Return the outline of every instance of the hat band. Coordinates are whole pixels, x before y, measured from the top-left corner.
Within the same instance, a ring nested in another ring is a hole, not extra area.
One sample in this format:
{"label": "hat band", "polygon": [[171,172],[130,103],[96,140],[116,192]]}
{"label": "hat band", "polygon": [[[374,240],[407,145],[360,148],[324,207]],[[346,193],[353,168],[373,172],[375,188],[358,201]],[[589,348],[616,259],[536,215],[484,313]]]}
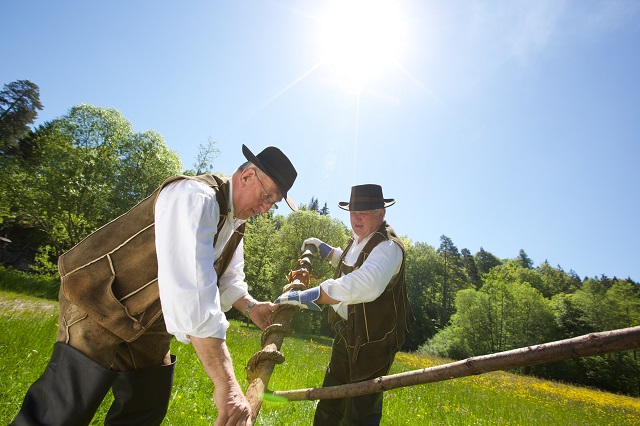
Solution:
{"label": "hat band", "polygon": [[350,202],[351,203],[374,203],[378,202],[380,203],[384,203],[384,199],[375,197],[351,197]]}

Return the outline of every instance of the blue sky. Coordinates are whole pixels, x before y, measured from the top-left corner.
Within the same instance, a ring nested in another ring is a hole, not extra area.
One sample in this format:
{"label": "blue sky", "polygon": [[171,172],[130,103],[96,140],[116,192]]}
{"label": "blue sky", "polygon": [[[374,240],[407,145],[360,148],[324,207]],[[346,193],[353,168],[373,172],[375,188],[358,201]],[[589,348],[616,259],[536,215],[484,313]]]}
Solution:
{"label": "blue sky", "polygon": [[475,254],[481,247],[501,258],[514,258],[522,248],[537,265],[546,260],[582,277],[603,275],[640,280],[639,243],[640,75],[640,1],[541,0],[537,1],[369,1],[346,10],[347,1],[112,1],[108,2],[7,0],[0,3],[3,26],[0,84],[26,78],[40,86],[42,105],[38,123],[64,115],[72,106],[84,103],[118,109],[137,131],[157,130],[189,169],[193,165],[199,144],[213,138],[221,152],[215,170],[230,174],[242,160],[242,143],[257,153],[267,145],[277,145],[290,156],[300,175],[290,194],[297,203],[308,203],[313,196],[328,204],[332,215],[348,224],[348,216],[336,203],[348,200],[352,184],[381,183],[385,196],[398,200],[386,217],[399,234],[437,247],[443,234]]}

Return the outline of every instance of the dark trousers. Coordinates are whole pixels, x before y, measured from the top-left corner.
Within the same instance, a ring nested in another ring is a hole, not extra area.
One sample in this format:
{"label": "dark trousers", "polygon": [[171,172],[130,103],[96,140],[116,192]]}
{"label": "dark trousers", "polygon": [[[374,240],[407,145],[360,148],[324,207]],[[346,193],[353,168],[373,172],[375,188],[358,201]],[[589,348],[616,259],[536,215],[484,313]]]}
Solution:
{"label": "dark trousers", "polygon": [[[320,400],[316,408],[314,419],[314,426],[379,425],[382,416],[383,398],[383,392],[347,398]],[[352,383],[350,377],[348,357],[345,340],[337,334],[333,342],[331,358],[323,383],[323,387],[333,386]],[[368,380],[387,375],[393,360],[387,365],[364,380]]]}

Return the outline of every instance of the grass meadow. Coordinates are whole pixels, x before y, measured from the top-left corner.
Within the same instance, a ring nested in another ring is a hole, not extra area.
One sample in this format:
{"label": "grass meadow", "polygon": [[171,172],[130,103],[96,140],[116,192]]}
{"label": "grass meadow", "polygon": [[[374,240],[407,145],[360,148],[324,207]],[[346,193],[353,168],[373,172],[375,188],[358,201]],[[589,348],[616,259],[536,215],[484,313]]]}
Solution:
{"label": "grass meadow", "polygon": [[[482,375],[393,390],[385,393],[383,425],[640,425],[640,399],[535,379],[504,372],[496,372]],[[57,323],[57,302],[6,292],[0,292],[0,349],[3,356],[0,365],[0,424],[8,424],[14,417],[30,384],[39,377],[48,362],[55,338]],[[212,425],[217,414],[212,399],[212,387],[191,347],[174,342],[173,349],[178,361],[169,410],[163,425]],[[286,362],[276,367],[269,386],[273,391],[320,386],[330,354],[330,341],[325,338],[295,335],[285,339],[282,349]],[[260,329],[234,321],[229,329],[227,341],[241,386],[246,389],[247,383],[244,367],[251,356],[260,349]],[[258,417],[257,425],[311,425],[315,401],[284,403],[265,401]],[[445,363],[450,360],[400,352],[390,373],[397,373]],[[101,424],[113,398],[109,395],[91,424]]]}

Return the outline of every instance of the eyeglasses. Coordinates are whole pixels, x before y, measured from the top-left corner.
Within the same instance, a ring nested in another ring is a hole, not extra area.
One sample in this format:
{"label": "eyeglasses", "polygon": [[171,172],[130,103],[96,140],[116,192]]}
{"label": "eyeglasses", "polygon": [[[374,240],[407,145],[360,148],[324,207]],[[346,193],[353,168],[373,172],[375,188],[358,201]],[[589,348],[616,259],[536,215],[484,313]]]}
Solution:
{"label": "eyeglasses", "polygon": [[262,201],[274,207],[274,209],[278,209],[278,206],[275,204],[276,202],[271,195],[268,194],[266,190],[264,185],[259,177],[257,171],[255,175],[262,188],[263,193],[262,197]]}

